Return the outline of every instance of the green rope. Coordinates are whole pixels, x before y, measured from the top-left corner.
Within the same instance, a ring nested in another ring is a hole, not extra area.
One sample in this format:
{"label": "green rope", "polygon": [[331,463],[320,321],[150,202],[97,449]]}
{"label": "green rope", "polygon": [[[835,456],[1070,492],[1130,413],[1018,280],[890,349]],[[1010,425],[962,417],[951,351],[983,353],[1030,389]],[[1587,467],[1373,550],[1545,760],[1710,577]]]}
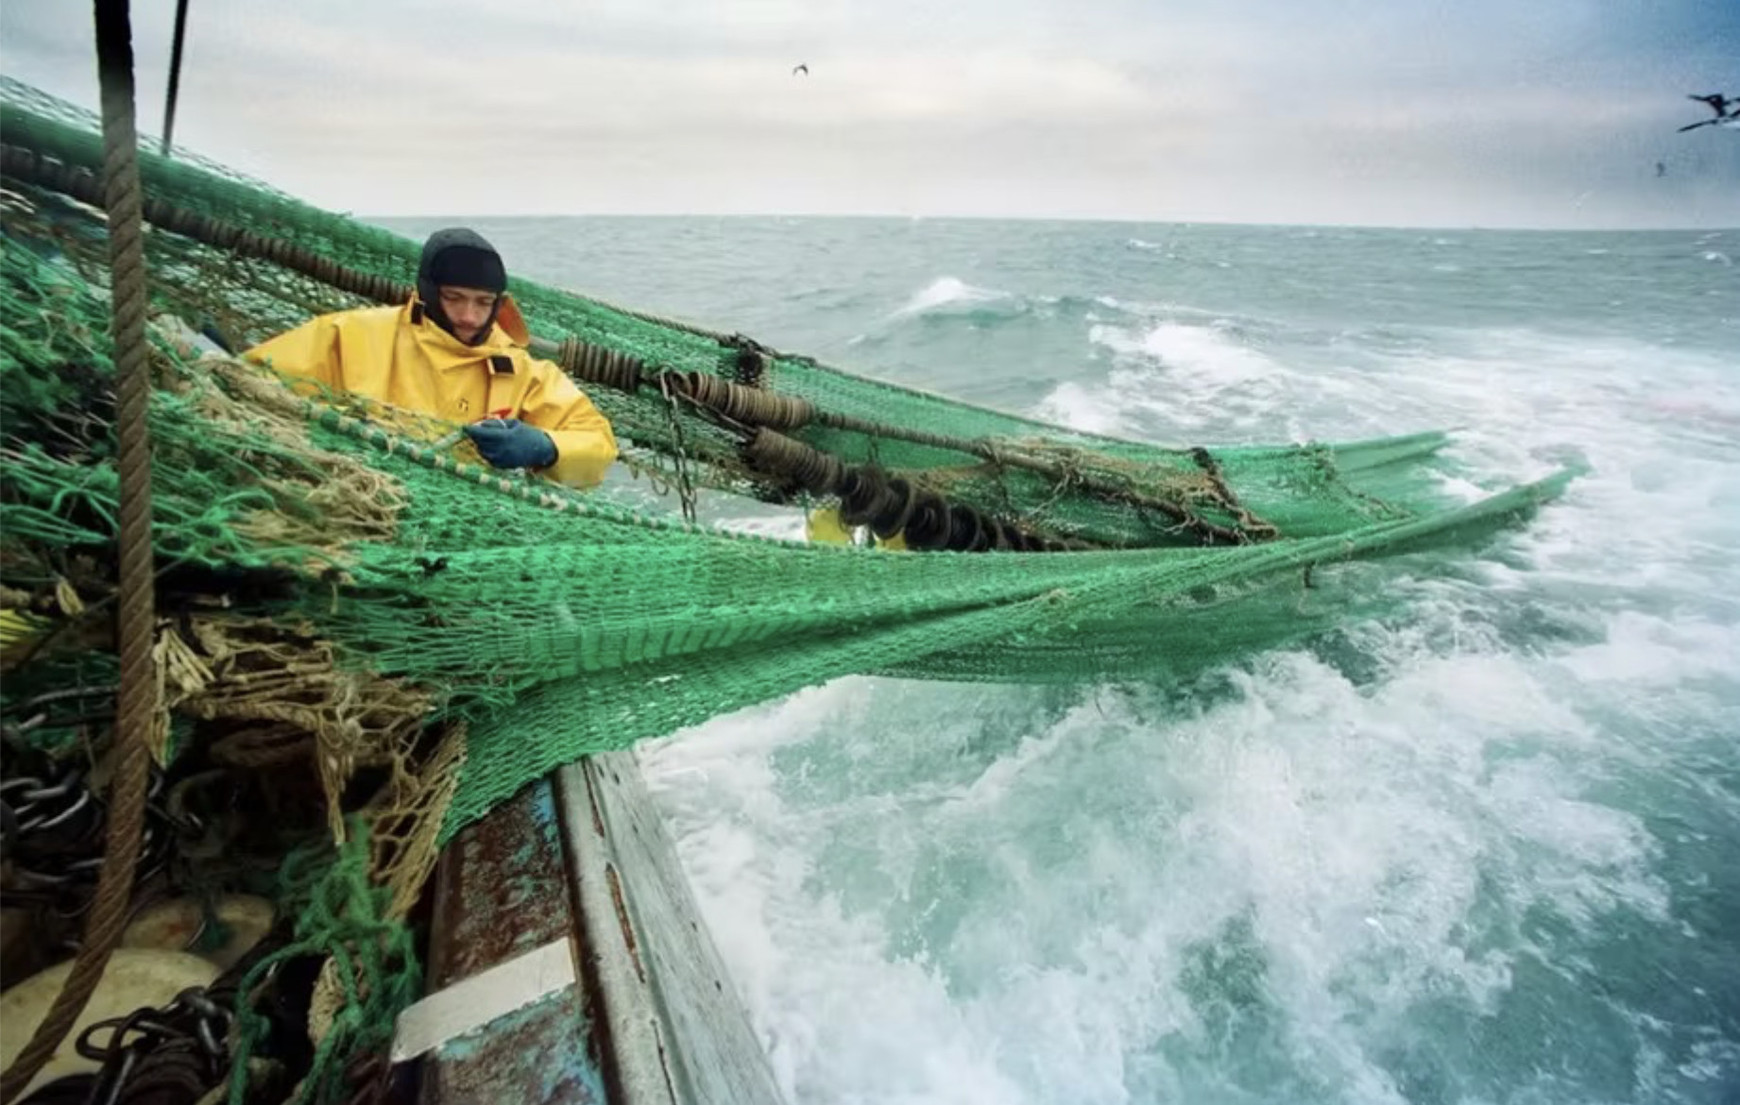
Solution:
{"label": "green rope", "polygon": [[281,963],[308,956],[328,957],[344,997],[292,1101],[317,1105],[340,1102],[346,1099],[345,1069],[354,1056],[387,1050],[400,1012],[419,997],[422,975],[410,928],[386,916],[391,894],[369,882],[369,825],[352,818],[346,842],[335,850],[329,844],[311,845],[291,853],[282,867],[279,898],[282,908],[296,915],[293,942],[257,962],[238,988],[236,1032],[229,1091],[229,1105],[245,1105],[249,1060],[269,1034],[272,1022],[246,1001]]}

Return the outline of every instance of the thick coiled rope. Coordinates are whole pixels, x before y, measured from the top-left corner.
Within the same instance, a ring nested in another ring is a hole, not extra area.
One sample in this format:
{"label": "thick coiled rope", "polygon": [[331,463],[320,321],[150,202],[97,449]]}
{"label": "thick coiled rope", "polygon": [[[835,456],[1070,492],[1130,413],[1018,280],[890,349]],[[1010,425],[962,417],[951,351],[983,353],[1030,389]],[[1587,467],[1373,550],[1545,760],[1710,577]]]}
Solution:
{"label": "thick coiled rope", "polygon": [[[585,381],[632,393],[640,388],[647,376],[643,362],[633,356],[570,337],[562,342],[557,350],[557,361],[569,375]],[[534,339],[533,346],[535,352],[539,339]]]}
{"label": "thick coiled rope", "polygon": [[809,424],[816,416],[815,406],[806,399],[748,387],[709,373],[683,372],[671,374],[674,388],[687,399],[734,423],[778,429],[796,429]]}
{"label": "thick coiled rope", "polygon": [[763,428],[755,433],[744,447],[743,454],[746,462],[756,471],[788,479],[804,490],[817,495],[838,495],[849,467],[839,459],[772,430]]}
{"label": "thick coiled rope", "polygon": [[114,733],[118,762],[111,791],[106,860],[101,869],[81,949],[60,993],[27,1045],[0,1079],[0,1103],[10,1103],[28,1084],[60,1044],[96,990],[125,925],[142,838],[150,762],[148,737],[155,720],[157,700],[151,653],[155,622],[150,486],[150,442],[146,419],[151,389],[146,321],[149,300],[143,241],[142,192],[137,168],[132,46],[128,5],[124,0],[94,0],[105,156],[103,202],[108,213],[116,374],[117,465],[120,479],[117,636],[120,666],[117,716]]}
{"label": "thick coiled rope", "polygon": [[763,426],[754,432],[742,450],[745,462],[755,471],[814,495],[839,497],[842,521],[851,526],[865,525],[884,540],[901,533],[908,547],[923,550],[986,551],[1049,551],[1082,550],[1097,547],[1078,540],[1042,534],[1012,522],[993,518],[966,504],[952,503],[933,491],[868,466],[854,466]]}

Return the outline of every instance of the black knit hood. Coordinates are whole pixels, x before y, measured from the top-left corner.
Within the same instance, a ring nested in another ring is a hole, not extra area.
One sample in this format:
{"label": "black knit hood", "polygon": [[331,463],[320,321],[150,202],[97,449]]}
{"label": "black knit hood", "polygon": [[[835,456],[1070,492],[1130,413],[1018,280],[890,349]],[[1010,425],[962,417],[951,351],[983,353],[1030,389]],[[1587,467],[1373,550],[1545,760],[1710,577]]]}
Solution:
{"label": "black knit hood", "polygon": [[[478,288],[504,294],[507,284],[505,267],[499,254],[487,240],[468,228],[457,227],[440,230],[430,235],[424,244],[418,268],[417,291],[428,319],[449,333],[453,333],[452,325],[442,309],[438,290],[442,285]],[[485,340],[494,324],[501,305],[499,298],[496,308],[471,344],[478,344]]]}

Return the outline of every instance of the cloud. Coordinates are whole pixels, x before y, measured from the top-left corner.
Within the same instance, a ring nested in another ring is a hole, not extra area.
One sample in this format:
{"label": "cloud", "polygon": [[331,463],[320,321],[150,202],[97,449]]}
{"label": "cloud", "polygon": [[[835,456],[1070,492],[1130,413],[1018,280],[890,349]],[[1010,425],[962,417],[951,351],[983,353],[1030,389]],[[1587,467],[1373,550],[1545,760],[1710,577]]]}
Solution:
{"label": "cloud", "polygon": [[[1740,143],[1731,132],[1672,133],[1701,110],[1684,93],[1739,88],[1740,14],[1705,0],[1437,4],[1402,0],[1226,0],[1212,7],[1155,0],[963,0],[945,7],[918,0],[673,0],[657,6],[626,0],[528,0],[487,11],[458,0],[381,4],[310,0],[294,5],[210,5],[193,11],[177,136],[193,147],[324,205],[373,213],[793,212],[1080,216],[1191,220],[1516,225],[1740,225]],[[0,11],[0,62],[11,74],[88,103],[95,99],[87,8],[44,0],[15,0]],[[168,51],[168,10],[136,14],[143,126],[153,129]]]}

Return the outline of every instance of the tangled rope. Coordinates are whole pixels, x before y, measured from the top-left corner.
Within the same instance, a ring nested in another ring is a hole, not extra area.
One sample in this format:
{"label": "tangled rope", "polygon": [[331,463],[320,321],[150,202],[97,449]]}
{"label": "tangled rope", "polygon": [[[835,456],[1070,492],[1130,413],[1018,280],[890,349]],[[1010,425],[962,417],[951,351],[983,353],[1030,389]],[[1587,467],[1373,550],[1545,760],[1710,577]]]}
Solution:
{"label": "tangled rope", "polygon": [[1269,540],[1279,536],[1278,527],[1258,517],[1244,505],[1226,482],[1220,463],[1206,448],[1196,447],[1191,450],[1192,458],[1202,470],[1220,504],[1238,519],[1242,531],[1249,540]]}

